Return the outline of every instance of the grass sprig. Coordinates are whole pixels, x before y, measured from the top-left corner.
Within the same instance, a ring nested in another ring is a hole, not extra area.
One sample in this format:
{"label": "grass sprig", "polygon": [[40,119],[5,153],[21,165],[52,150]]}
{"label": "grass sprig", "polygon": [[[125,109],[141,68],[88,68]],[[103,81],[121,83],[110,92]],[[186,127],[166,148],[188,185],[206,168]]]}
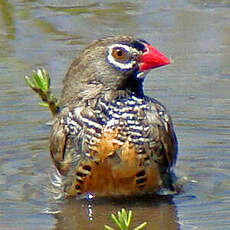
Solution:
{"label": "grass sprig", "polygon": [[55,96],[52,93],[50,89],[50,83],[51,83],[49,75],[45,68],[40,68],[36,70],[33,70],[32,72],[32,76],[25,76],[25,80],[28,86],[35,92],[39,95],[42,101],[42,102],[38,104],[44,107],[48,107],[50,110],[53,116],[54,116],[58,113],[59,109],[59,103]]}
{"label": "grass sprig", "polygon": [[[131,222],[133,215],[131,210],[128,211],[128,214],[125,209],[121,209],[123,210],[117,212],[117,216],[116,216],[113,214],[111,214],[111,217],[114,222],[118,228],[120,230],[130,230]],[[133,230],[141,230],[148,224],[145,222],[140,225],[134,228]],[[108,230],[115,230],[115,229],[107,225],[104,225],[105,229]]]}

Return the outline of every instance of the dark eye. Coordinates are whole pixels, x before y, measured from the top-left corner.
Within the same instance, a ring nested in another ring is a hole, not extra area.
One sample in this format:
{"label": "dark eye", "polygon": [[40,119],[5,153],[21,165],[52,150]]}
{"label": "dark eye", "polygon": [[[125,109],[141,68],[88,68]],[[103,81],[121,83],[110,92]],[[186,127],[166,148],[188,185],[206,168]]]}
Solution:
{"label": "dark eye", "polygon": [[118,61],[127,61],[129,60],[129,56],[125,50],[121,48],[113,48],[112,53],[113,58]]}

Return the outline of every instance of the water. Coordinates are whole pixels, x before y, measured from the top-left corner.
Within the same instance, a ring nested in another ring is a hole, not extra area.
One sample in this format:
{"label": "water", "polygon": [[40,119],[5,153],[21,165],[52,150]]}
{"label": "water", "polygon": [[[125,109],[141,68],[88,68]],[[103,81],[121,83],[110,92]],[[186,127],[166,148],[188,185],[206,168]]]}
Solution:
{"label": "water", "polygon": [[[53,229],[57,230],[72,229],[103,229],[104,224],[113,225],[109,216],[124,207],[133,210],[135,226],[145,221],[149,222],[146,229],[188,230],[192,229],[213,230],[229,229],[230,223],[230,160],[229,156],[230,140],[230,6],[229,0],[195,0],[117,1],[113,0],[91,1],[54,1],[1,0],[0,6],[0,148],[0,229],[36,229]],[[49,128],[45,123],[52,118],[47,110],[38,106],[38,98],[25,84],[23,77],[34,69],[42,66],[48,69],[52,79],[53,91],[59,96],[62,79],[70,63],[83,47],[96,38],[117,34],[131,34],[145,39],[174,60],[174,64],[151,72],[145,81],[145,91],[147,95],[154,97],[166,105],[172,115],[179,141],[179,154],[176,173],[185,179],[183,193],[171,199],[155,197],[127,200],[102,199],[91,202],[70,200],[58,203],[52,200],[47,188],[52,167],[48,151],[48,142]],[[48,210],[54,214],[46,214]]]}

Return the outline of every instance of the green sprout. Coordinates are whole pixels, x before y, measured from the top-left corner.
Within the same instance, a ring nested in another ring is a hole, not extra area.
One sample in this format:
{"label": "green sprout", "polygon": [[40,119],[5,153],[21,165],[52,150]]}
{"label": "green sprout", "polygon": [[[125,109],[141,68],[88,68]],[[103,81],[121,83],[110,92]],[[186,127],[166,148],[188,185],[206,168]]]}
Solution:
{"label": "green sprout", "polygon": [[[119,229],[120,230],[129,230],[130,228],[132,217],[132,211],[130,210],[129,209],[128,214],[125,209],[120,210],[122,211],[118,211],[117,216],[117,217],[113,214],[111,214],[111,217],[116,225]],[[144,228],[147,224],[148,223],[144,222],[132,230],[140,230]],[[105,229],[108,230],[113,230],[115,229],[107,225],[104,225]]]}
{"label": "green sprout", "polygon": [[54,116],[58,113],[59,109],[59,102],[51,92],[50,89],[50,78],[47,72],[44,68],[40,68],[36,70],[33,70],[32,72],[32,76],[25,76],[25,80],[28,86],[39,95],[42,101],[43,102],[39,103],[41,106],[49,108],[53,116]]}

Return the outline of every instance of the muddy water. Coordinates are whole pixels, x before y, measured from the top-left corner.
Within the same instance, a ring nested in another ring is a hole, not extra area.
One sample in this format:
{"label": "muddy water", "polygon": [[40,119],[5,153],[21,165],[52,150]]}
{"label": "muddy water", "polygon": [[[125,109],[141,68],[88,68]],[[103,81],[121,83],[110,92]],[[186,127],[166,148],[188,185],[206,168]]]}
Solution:
{"label": "muddy water", "polygon": [[[134,210],[134,225],[148,221],[146,229],[187,230],[193,229],[210,230],[230,229],[230,94],[230,4],[228,0],[193,0],[117,1],[113,0],[91,1],[58,1],[46,0],[40,1],[14,0],[10,1],[2,0],[0,4],[0,229],[58,229],[103,229],[104,224],[112,224],[109,215],[123,207]],[[179,141],[179,155],[176,172],[184,179],[184,192],[175,197],[147,197],[140,199],[99,199],[94,202],[69,200],[64,202],[53,201],[48,190],[50,172],[52,168],[48,151],[48,139],[49,128],[46,124],[51,118],[48,111],[38,106],[38,99],[25,84],[23,76],[31,73],[32,69],[42,66],[46,67],[51,75],[54,91],[58,96],[61,86],[61,81],[71,61],[86,44],[99,37],[117,34],[132,34],[143,38],[174,59],[174,64],[150,73],[145,83],[145,93],[156,98],[166,105],[173,117]],[[54,214],[46,214],[47,210]]]}

